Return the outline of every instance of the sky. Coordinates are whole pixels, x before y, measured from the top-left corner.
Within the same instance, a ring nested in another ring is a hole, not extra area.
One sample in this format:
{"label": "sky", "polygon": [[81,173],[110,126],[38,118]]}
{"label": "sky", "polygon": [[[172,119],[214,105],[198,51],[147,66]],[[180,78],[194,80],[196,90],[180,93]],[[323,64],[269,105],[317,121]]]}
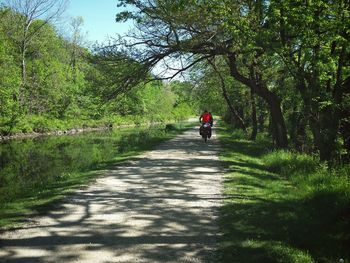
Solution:
{"label": "sky", "polygon": [[[62,17],[62,21],[56,25],[60,31],[64,32],[68,30],[69,21],[73,18],[81,16],[84,20],[84,24],[82,29],[83,33],[86,33],[86,40],[91,43],[99,42],[100,43],[104,42],[108,36],[113,37],[118,33],[121,34],[126,33],[133,25],[131,21],[124,23],[116,23],[115,18],[117,13],[125,10],[122,8],[117,8],[118,0],[68,0],[68,5],[66,10]],[[0,0],[0,4],[11,2],[11,0]]]}
{"label": "sky", "polygon": [[115,23],[115,17],[118,12],[124,10],[117,7],[118,0],[69,0],[69,4],[65,14],[66,17],[76,17],[81,16],[84,21],[83,32],[87,33],[86,38],[91,42],[97,42],[101,43],[105,41],[108,36],[112,37],[116,35],[116,33],[122,34],[127,32],[132,26],[132,22],[122,23]]}
{"label": "sky", "polygon": [[[87,32],[87,38],[90,44],[94,44],[97,40],[100,44],[104,42],[108,36],[112,37],[117,35],[117,33],[122,35],[122,34],[127,32],[132,27],[133,23],[129,21],[125,23],[116,23],[115,18],[117,13],[124,10],[124,8],[117,8],[118,0],[69,0],[69,4],[65,15],[69,20],[69,17],[76,17],[80,16],[83,18],[84,22],[83,32]],[[152,70],[155,75],[162,72],[163,76],[167,76],[172,73],[170,69],[164,72],[164,70],[161,65]],[[167,62],[171,64],[173,62]]]}

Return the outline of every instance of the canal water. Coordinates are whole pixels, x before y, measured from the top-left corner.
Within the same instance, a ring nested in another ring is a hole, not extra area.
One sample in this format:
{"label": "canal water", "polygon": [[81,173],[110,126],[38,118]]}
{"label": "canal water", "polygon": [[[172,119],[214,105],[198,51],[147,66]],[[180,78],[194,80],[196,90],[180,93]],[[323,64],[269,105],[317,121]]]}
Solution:
{"label": "canal water", "polygon": [[31,139],[15,140],[11,140],[0,143],[0,206],[9,202],[13,199],[19,196],[27,196],[31,193],[39,190],[63,180],[69,180],[75,174],[84,173],[105,167],[116,162],[121,158],[134,155],[143,150],[148,148],[161,139],[167,138],[172,129],[166,129],[164,125],[127,129],[115,129],[64,136],[60,136],[40,137]]}

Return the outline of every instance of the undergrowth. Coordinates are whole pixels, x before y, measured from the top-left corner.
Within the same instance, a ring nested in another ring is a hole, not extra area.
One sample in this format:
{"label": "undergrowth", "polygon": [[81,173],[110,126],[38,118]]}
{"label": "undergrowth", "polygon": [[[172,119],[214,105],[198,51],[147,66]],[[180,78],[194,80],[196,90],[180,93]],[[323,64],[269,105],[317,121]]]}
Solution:
{"label": "undergrowth", "polygon": [[223,237],[220,244],[220,250],[222,254],[222,262],[303,262],[308,263],[315,262],[350,262],[350,177],[350,165],[330,168],[325,164],[320,162],[317,157],[284,150],[272,150],[272,146],[261,136],[256,142],[247,141],[244,135],[222,128],[220,132],[220,138],[223,150],[221,156],[228,172],[225,179],[225,203],[222,209],[221,226]]}

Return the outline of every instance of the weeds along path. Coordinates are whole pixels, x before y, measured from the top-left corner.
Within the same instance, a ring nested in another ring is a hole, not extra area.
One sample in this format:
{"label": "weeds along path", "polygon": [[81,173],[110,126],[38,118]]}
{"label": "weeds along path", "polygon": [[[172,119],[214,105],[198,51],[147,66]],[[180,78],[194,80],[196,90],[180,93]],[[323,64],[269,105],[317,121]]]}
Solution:
{"label": "weeds along path", "polygon": [[221,203],[221,183],[222,177],[218,155],[219,143],[214,132],[212,139],[206,143],[201,140],[196,129],[192,129],[177,137],[160,145],[157,149],[146,153],[109,171],[90,186],[69,197],[57,208],[50,212],[44,217],[32,219],[30,224],[18,230],[5,232],[0,235],[0,262],[144,262],[213,262],[216,257],[217,242],[219,229],[217,220]]}

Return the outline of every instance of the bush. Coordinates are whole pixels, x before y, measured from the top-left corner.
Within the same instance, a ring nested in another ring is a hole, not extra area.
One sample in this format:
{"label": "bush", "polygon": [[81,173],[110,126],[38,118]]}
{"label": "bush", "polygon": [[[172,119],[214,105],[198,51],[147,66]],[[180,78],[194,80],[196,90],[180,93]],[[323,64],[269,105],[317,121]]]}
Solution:
{"label": "bush", "polygon": [[297,173],[310,173],[315,172],[320,165],[318,159],[312,156],[304,154],[294,153],[290,151],[280,150],[276,150],[278,151],[273,151],[263,156],[263,162],[268,166],[269,171],[273,172],[278,173],[285,176],[290,176]]}
{"label": "bush", "polygon": [[[334,169],[329,169],[325,166],[320,167],[317,171],[308,175],[304,180],[307,180],[310,185],[312,186],[313,192],[332,193],[336,192],[341,194],[346,200],[350,201],[350,165],[345,166]],[[300,181],[303,178],[299,178]]]}
{"label": "bush", "polygon": [[50,130],[51,124],[49,119],[44,117],[45,116],[31,116],[30,121],[32,123],[33,131],[35,132],[42,133],[47,132]]}
{"label": "bush", "polygon": [[18,118],[16,125],[12,128],[10,132],[11,134],[22,133],[28,133],[33,132],[33,124],[29,121],[22,118],[20,118],[19,120]]}
{"label": "bush", "polygon": [[245,140],[247,139],[247,135],[243,130],[239,129],[234,129],[234,130],[231,135],[231,138],[239,140]]}
{"label": "bush", "polygon": [[320,163],[319,160],[314,157],[309,155],[280,150],[268,153],[263,157],[263,161],[270,171],[286,176],[287,176],[294,185],[299,193],[299,196],[303,196],[310,206],[318,210],[326,211],[327,216],[338,222],[342,222],[346,218],[350,218],[350,164],[335,168],[330,168],[324,163]]}
{"label": "bush", "polygon": [[112,115],[114,116],[109,117],[110,122],[114,125],[112,126],[117,126],[123,124],[123,120],[121,116],[117,115]]}
{"label": "bush", "polygon": [[172,111],[172,114],[177,122],[178,121],[185,119],[194,114],[194,112],[190,105],[189,105],[186,103],[181,103],[175,107]]}

